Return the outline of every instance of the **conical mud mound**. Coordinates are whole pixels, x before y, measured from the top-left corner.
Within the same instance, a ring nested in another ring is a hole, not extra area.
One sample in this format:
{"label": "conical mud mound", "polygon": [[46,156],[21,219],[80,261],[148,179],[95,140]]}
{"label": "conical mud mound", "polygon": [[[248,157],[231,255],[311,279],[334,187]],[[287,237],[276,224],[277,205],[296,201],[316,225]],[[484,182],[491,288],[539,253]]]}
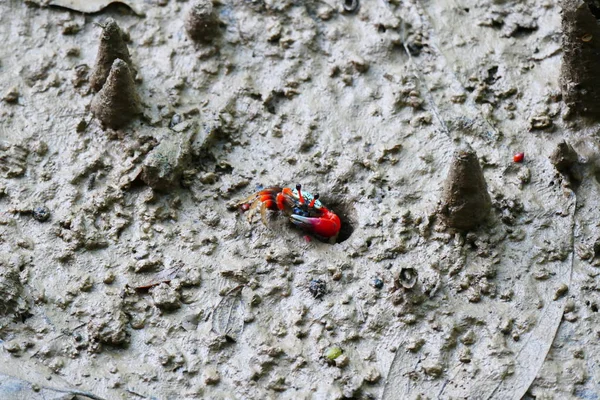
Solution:
{"label": "conical mud mound", "polygon": [[458,230],[473,230],[484,221],[490,213],[491,201],[483,174],[476,154],[469,146],[457,150],[454,154],[449,172],[445,182],[439,212],[440,217],[447,226]]}
{"label": "conical mud mound", "polygon": [[101,121],[104,126],[114,129],[122,127],[131,121],[141,110],[140,104],[131,72],[126,62],[120,59],[116,59],[113,64],[105,84],[101,90],[93,99],[91,108],[94,115]]}
{"label": "conical mud mound", "polygon": [[114,61],[117,59],[121,59],[129,65],[131,65],[130,55],[127,46],[123,37],[123,32],[117,24],[112,18],[108,18],[104,24],[97,55],[96,62],[90,81],[90,85],[95,91],[99,91],[104,84],[109,74]]}
{"label": "conical mud mound", "polygon": [[185,23],[185,28],[191,39],[197,42],[210,42],[218,33],[218,22],[214,13],[213,12],[213,5],[211,0],[197,0],[192,6],[187,16]]}

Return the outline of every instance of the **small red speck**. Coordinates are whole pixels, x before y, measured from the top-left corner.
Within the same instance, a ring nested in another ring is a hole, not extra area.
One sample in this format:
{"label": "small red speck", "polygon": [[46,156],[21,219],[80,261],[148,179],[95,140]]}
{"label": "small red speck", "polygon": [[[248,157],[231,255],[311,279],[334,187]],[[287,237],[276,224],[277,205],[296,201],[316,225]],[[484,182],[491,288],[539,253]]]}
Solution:
{"label": "small red speck", "polygon": [[518,152],[520,153],[516,153],[513,157],[513,161],[516,163],[520,163],[523,162],[524,158],[524,153],[522,152]]}
{"label": "small red speck", "polygon": [[245,203],[247,204],[242,204],[240,207],[243,212],[248,211],[250,208],[250,204],[249,204]]}
{"label": "small red speck", "polygon": [[304,235],[304,240],[308,243],[310,243],[312,239],[309,235]]}

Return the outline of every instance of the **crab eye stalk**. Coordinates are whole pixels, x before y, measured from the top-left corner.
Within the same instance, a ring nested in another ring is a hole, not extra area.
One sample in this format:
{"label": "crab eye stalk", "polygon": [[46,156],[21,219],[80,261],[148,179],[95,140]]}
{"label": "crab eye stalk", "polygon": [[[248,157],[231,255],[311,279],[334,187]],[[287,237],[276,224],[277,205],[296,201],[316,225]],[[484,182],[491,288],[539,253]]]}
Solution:
{"label": "crab eye stalk", "polygon": [[304,199],[301,192],[301,184],[297,184],[296,187],[298,193],[300,204],[305,204]]}
{"label": "crab eye stalk", "polygon": [[317,194],[319,193],[315,194],[312,200],[309,205],[310,208],[314,207],[315,202],[319,199],[319,194]]}

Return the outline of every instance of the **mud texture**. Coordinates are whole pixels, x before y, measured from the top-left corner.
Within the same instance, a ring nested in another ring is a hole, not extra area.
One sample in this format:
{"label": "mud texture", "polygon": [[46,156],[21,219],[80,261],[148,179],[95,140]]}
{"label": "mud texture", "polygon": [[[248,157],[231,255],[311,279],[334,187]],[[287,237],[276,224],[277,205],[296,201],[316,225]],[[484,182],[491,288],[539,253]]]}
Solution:
{"label": "mud texture", "polygon": [[[214,1],[211,8],[217,27],[197,42],[187,32],[192,1],[160,0],[135,2],[135,12],[122,4],[95,6],[91,15],[37,1],[0,1],[0,250],[0,391],[9,387],[30,398],[159,399],[597,399],[600,392],[600,222],[600,125],[567,110],[561,91],[561,61],[565,53],[560,7],[549,0]],[[237,204],[262,189],[275,186],[292,187],[299,183],[342,218],[342,229],[336,243],[325,243],[291,226],[286,217],[269,210],[266,225],[258,218],[249,222]],[[92,86],[102,25],[111,17],[124,33],[131,61],[110,60],[111,75],[98,93]],[[447,182],[464,183],[475,199],[468,230],[449,228],[439,212],[440,201],[465,198]],[[468,145],[466,174],[448,180],[463,164],[454,152]]]}

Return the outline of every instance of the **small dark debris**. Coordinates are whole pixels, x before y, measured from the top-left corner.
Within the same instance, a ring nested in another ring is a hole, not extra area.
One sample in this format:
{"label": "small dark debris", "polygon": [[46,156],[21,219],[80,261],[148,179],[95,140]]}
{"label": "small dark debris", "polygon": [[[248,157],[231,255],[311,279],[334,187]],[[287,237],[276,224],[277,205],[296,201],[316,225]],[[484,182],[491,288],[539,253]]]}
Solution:
{"label": "small dark debris", "polygon": [[39,222],[43,222],[47,221],[50,217],[50,210],[46,207],[44,206],[40,206],[42,207],[36,207],[33,211],[33,218]]}
{"label": "small dark debris", "polygon": [[314,279],[310,281],[309,286],[309,290],[311,294],[312,294],[314,298],[320,298],[325,294],[327,289],[326,287],[326,283],[323,281],[319,279]]}
{"label": "small dark debris", "polygon": [[384,285],[384,284],[383,280],[378,277],[374,277],[371,281],[371,286],[372,286],[377,289],[381,289]]}
{"label": "small dark debris", "polygon": [[410,42],[408,43],[407,43],[406,47],[411,56],[419,56],[423,47],[424,47],[422,43],[414,42]]}

